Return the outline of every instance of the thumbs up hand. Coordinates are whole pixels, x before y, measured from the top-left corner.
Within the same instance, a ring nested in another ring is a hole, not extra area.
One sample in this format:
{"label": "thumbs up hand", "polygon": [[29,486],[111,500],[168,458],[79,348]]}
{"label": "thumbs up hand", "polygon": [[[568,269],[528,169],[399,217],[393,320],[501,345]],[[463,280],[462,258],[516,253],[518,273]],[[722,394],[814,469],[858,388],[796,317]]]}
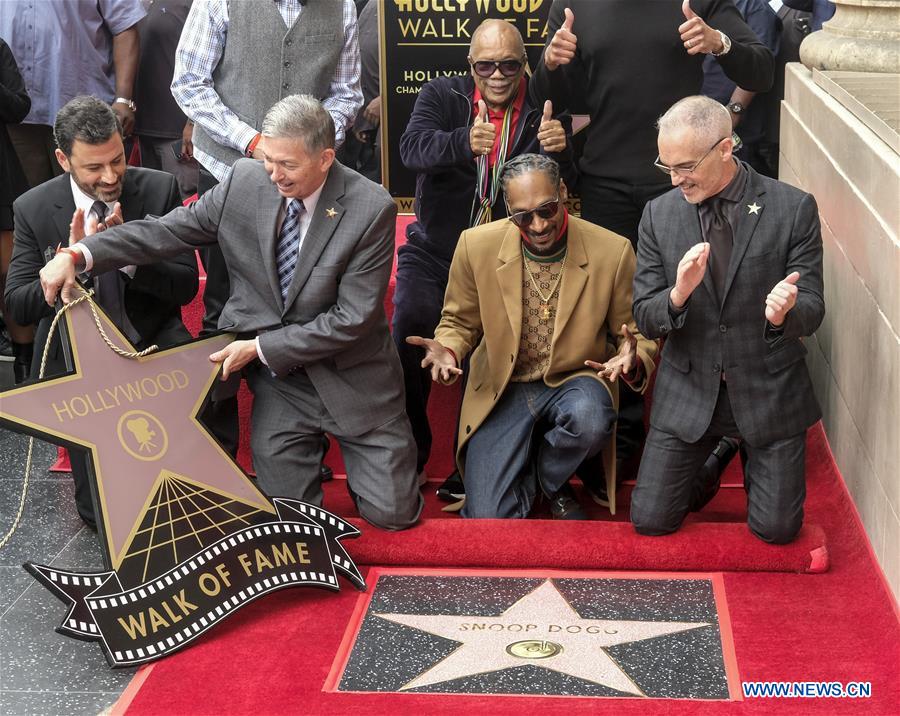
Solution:
{"label": "thumbs up hand", "polygon": [[479,100],[478,105],[478,113],[473,122],[470,132],[470,145],[473,155],[476,157],[484,155],[489,155],[494,145],[495,140],[496,128],[488,119],[488,111],[484,100]]}
{"label": "thumbs up hand", "polygon": [[682,41],[686,50],[689,55],[720,53],[725,49],[722,38],[718,31],[708,26],[692,9],[690,5],[690,0],[683,0],[682,11],[686,21],[680,25],[678,29]]}
{"label": "thumbs up hand", "polygon": [[544,104],[543,112],[537,136],[541,147],[546,153],[555,153],[563,151],[565,149],[567,142],[565,131],[560,121],[552,118],[553,110],[552,102],[548,99]]}
{"label": "thumbs up hand", "polygon": [[795,306],[798,292],[797,282],[800,276],[799,272],[794,271],[777,284],[773,288],[766,298],[765,318],[774,326],[779,327],[784,323],[787,313]]}
{"label": "thumbs up hand", "polygon": [[565,16],[564,22],[554,34],[544,53],[543,61],[546,68],[551,71],[556,70],[559,66],[569,64],[574,57],[577,47],[577,37],[573,31],[575,17],[571,9],[565,8],[564,12]]}

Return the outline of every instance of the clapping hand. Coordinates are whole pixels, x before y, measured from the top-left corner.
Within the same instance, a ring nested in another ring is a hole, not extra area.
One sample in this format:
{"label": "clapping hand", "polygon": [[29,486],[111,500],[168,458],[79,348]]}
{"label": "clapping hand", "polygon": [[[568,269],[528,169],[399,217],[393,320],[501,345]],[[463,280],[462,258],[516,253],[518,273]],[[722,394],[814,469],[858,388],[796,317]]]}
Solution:
{"label": "clapping hand", "polygon": [[617,354],[612,358],[604,363],[587,360],[585,365],[597,371],[598,376],[613,382],[624,376],[629,375],[640,363],[637,357],[637,340],[624,323],[621,327],[621,335],[624,339]]}
{"label": "clapping hand", "polygon": [[430,369],[432,380],[447,385],[454,383],[463,371],[457,367],[456,360],[452,352],[447,349],[436,340],[423,338],[418,336],[410,336],[405,339],[407,344],[423,347],[427,351],[420,367]]}
{"label": "clapping hand", "polygon": [[560,152],[566,148],[566,138],[565,131],[560,121],[552,118],[553,110],[552,102],[548,99],[544,104],[543,112],[537,136],[541,147],[546,153],[553,153]]}
{"label": "clapping hand", "polygon": [[704,277],[709,256],[710,244],[706,242],[702,242],[695,245],[688,250],[678,264],[676,278],[676,283],[670,293],[670,298],[675,308],[680,308],[685,304]]}

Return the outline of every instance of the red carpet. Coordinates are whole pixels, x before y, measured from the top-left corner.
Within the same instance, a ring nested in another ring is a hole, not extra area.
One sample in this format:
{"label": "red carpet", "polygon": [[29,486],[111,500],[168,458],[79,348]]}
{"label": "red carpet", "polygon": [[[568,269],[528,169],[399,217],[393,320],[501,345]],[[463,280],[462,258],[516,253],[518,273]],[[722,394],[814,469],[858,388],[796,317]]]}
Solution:
{"label": "red carpet", "polygon": [[[717,714],[900,714],[900,635],[897,606],[887,586],[819,425],[810,432],[807,456],[808,486],[805,527],[796,543],[783,547],[764,545],[750,535],[745,525],[745,495],[740,487],[724,488],[703,512],[691,516],[681,533],[663,538],[641,538],[626,524],[630,487],[620,492],[621,510],[614,518],[591,505],[592,523],[554,523],[539,518],[520,521],[466,521],[442,511],[433,489],[452,467],[451,439],[458,397],[456,390],[437,390],[432,401],[436,430],[436,450],[428,469],[433,481],[423,489],[427,502],[421,526],[403,533],[386,533],[365,525],[360,539],[344,543],[360,565],[584,569],[723,572],[740,678],[745,681],[871,681],[871,699],[752,699],[730,702],[702,702],[666,700],[451,696],[432,694],[355,694],[323,692],[323,688],[360,595],[344,580],[339,594],[303,589],[286,590],[249,605],[199,643],[142,671],[115,711],[137,716],[156,714],[226,714],[470,713],[516,714],[533,710],[543,713],[692,714],[699,712]],[[342,479],[326,484],[326,507],[347,517],[355,514]],[[735,460],[724,482],[740,486],[740,467]],[[343,472],[337,455],[328,458],[337,473]]]}

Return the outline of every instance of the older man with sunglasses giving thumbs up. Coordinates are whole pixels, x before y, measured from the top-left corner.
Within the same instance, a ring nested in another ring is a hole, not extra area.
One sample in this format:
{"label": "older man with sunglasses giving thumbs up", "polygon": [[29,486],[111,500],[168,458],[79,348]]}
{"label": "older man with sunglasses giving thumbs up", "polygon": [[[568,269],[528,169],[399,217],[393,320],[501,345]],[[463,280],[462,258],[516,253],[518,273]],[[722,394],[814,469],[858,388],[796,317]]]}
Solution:
{"label": "older man with sunglasses giving thumbs up", "polygon": [[407,335],[432,335],[440,317],[452,256],[462,230],[507,216],[498,181],[506,162],[523,153],[543,153],[559,162],[564,180],[572,186],[576,179],[570,143],[571,120],[567,115],[555,116],[551,101],[532,104],[528,98],[524,43],[515,25],[491,18],[482,22],[473,34],[468,55],[470,76],[441,77],[423,85],[399,147],[404,166],[418,174],[415,206],[416,220],[407,229],[407,244],[399,249],[392,330],[404,371],[407,410],[417,444],[419,473],[423,471],[430,454],[432,436],[426,411],[431,385],[430,375],[419,366],[424,355],[422,348],[404,343]]}

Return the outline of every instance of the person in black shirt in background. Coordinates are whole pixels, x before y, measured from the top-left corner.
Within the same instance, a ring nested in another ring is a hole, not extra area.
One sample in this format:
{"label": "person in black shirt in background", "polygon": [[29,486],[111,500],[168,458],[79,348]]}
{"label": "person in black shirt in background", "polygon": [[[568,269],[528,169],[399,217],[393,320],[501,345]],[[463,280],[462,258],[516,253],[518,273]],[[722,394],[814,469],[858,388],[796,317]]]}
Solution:
{"label": "person in black shirt in background", "polygon": [[0,360],[13,360],[14,380],[16,384],[23,382],[29,376],[33,347],[34,327],[19,325],[7,313],[2,296],[13,248],[13,201],[30,188],[6,128],[6,123],[20,123],[27,115],[31,106],[31,101],[11,49],[4,40],[0,39],[0,312],[3,316],[0,320]]}
{"label": "person in black shirt in background", "polygon": [[140,140],[141,166],[171,173],[176,177],[182,199],[186,199],[197,192],[199,166],[192,156],[191,136],[193,124],[189,122],[171,94],[170,87],[174,72],[176,51],[183,27],[193,0],[151,0],[147,7],[147,14],[137,25],[140,38],[140,63],[135,85],[135,101],[139,111],[135,115],[135,134]]}
{"label": "person in black shirt in background", "polygon": [[[554,0],[549,13],[547,46],[528,86],[532,103],[538,106],[548,98],[559,111],[585,105],[591,120],[580,165],[581,217],[626,237],[636,246],[638,227],[645,203],[671,189],[669,181],[652,166],[657,152],[655,122],[677,100],[699,93],[703,80],[703,58],[713,54],[728,78],[744,89],[755,92],[766,92],[773,82],[774,58],[748,27],[731,0],[686,0],[681,4],[656,0]],[[644,440],[642,397],[628,391],[619,411],[617,441],[620,479],[624,479]],[[584,479],[593,479],[594,466],[582,466],[577,473]],[[724,464],[733,454],[722,457]]]}

